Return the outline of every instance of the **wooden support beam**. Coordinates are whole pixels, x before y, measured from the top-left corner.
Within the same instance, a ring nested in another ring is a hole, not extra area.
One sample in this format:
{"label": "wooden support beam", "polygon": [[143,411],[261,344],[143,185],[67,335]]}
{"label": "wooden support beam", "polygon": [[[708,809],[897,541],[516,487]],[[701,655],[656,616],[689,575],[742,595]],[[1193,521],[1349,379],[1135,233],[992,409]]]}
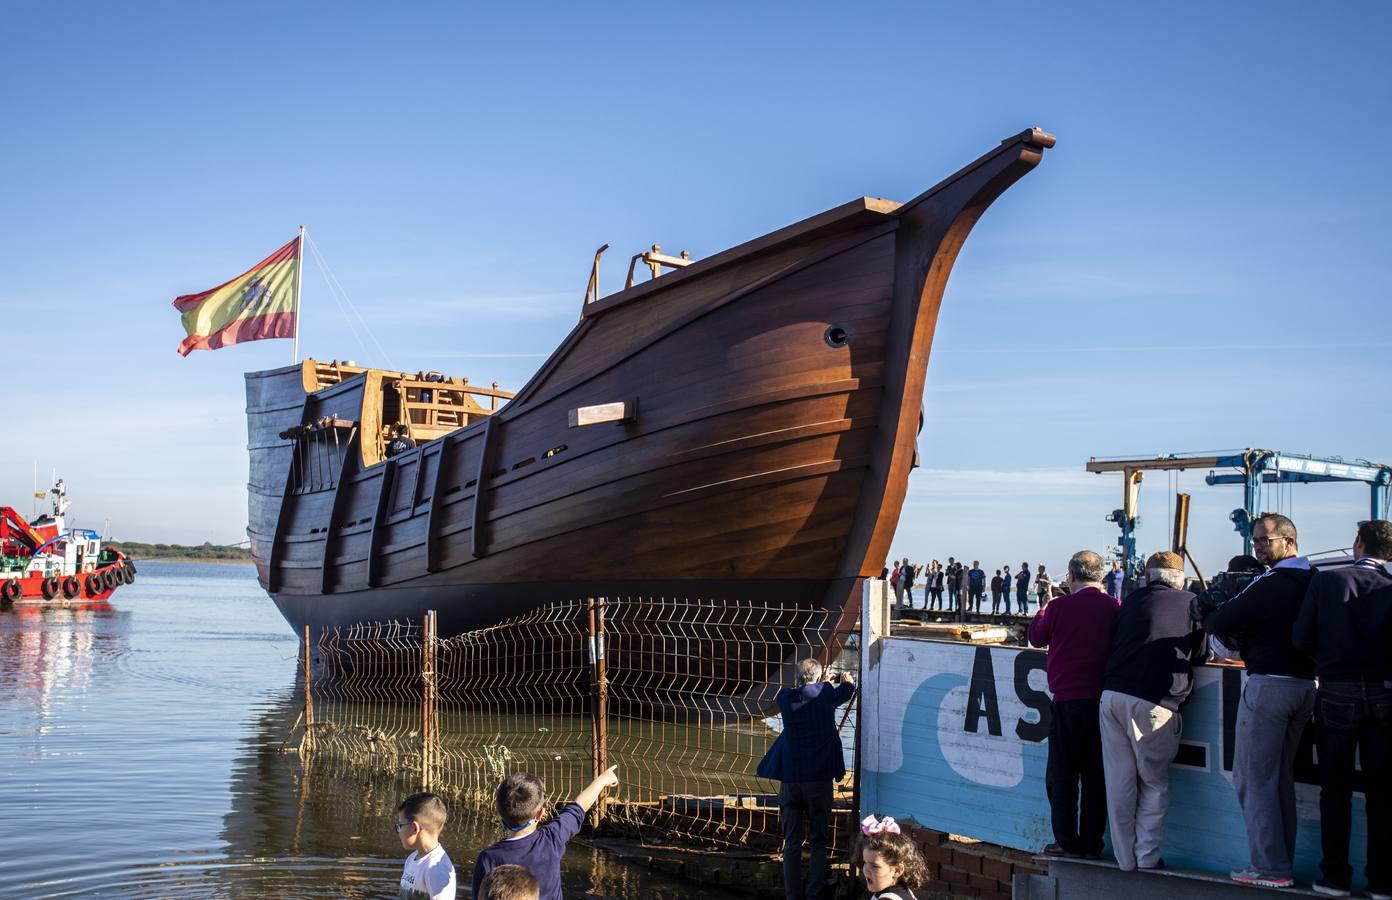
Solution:
{"label": "wooden support beam", "polygon": [[334,585],[333,573],[337,570],[333,562],[337,535],[346,501],[345,496],[352,491],[348,486],[349,477],[357,470],[356,462],[360,459],[359,438],[360,432],[355,427],[344,449],[336,479],[334,493],[324,534],[323,551],[323,558],[321,566],[321,593],[328,594],[332,592]]}
{"label": "wooden support beam", "polygon": [[[296,462],[301,443],[298,438],[293,438],[291,445],[291,452],[275,528],[270,547],[267,577],[267,591],[273,595],[279,592],[282,582],[280,571],[283,554],[283,543],[289,519],[289,511],[294,494]],[[311,421],[311,414],[318,402],[313,394],[304,396],[301,417],[301,426]]]}
{"label": "wooden support beam", "polygon": [[435,476],[430,495],[430,507],[428,512],[425,538],[426,546],[426,572],[439,571],[440,563],[437,537],[443,525],[444,513],[442,509],[445,500],[446,470],[453,457],[452,448],[454,443],[447,437],[438,442],[437,459]]}
{"label": "wooden support beam", "polygon": [[472,511],[471,546],[471,557],[478,558],[485,556],[487,551],[486,518],[489,479],[492,463],[490,458],[495,444],[493,434],[495,427],[501,420],[489,416],[484,422]]}
{"label": "wooden support beam", "polygon": [[380,582],[380,557],[384,545],[388,504],[396,469],[395,461],[389,458],[382,463],[383,469],[381,474],[369,542],[367,566],[367,587],[376,587]]}

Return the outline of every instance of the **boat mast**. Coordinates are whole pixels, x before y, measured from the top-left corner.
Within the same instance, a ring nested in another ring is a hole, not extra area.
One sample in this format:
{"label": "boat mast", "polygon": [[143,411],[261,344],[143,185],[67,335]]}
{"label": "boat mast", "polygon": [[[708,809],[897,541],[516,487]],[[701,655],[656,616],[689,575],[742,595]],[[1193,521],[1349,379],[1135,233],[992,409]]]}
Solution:
{"label": "boat mast", "polygon": [[299,241],[297,249],[297,259],[296,274],[293,335],[292,346],[292,364],[298,364],[298,341],[301,311],[301,294],[302,276],[305,258],[305,226],[301,225],[299,229]]}

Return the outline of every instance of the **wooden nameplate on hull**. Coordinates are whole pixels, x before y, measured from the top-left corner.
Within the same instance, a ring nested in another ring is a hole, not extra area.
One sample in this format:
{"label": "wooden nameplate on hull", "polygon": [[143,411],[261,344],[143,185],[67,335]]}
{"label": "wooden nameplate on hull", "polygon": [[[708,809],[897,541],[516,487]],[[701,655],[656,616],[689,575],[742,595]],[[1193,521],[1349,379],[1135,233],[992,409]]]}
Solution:
{"label": "wooden nameplate on hull", "polygon": [[[855,620],[860,579],[879,574],[898,520],[911,467],[933,330],[948,273],[970,229],[991,201],[1041,160],[1054,138],[1033,128],[1022,132],[909,203],[862,199],[586,305],[581,321],[517,396],[446,379],[318,363],[248,374],[251,548],[261,582],[296,627],[343,622],[345,615],[384,619],[437,608],[443,632],[514,616],[524,604],[566,599],[607,584],[722,598],[733,604],[757,602],[771,590],[783,602],[843,611],[842,624]],[[387,459],[387,426],[425,402],[432,413],[430,428],[410,426],[417,445]],[[403,408],[386,399],[400,389]]]}

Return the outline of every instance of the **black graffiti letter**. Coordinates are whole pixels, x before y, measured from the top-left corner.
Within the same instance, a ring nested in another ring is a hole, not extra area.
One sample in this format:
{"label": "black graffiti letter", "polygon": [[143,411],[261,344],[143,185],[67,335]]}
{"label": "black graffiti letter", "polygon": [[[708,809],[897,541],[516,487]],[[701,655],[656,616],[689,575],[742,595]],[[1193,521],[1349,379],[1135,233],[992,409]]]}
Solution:
{"label": "black graffiti letter", "polygon": [[985,716],[989,734],[993,736],[1002,736],[1002,728],[992,662],[989,649],[985,647],[977,647],[975,653],[974,662],[969,687],[964,725],[964,732],[977,733],[980,719]]}
{"label": "black graffiti letter", "polygon": [[1029,685],[1029,676],[1032,671],[1045,671],[1045,655],[1042,651],[1026,650],[1016,653],[1014,667],[1014,685],[1017,696],[1023,705],[1039,714],[1039,722],[1031,722],[1022,717],[1018,721],[1015,728],[1016,735],[1023,741],[1038,743],[1047,738],[1050,726],[1051,702],[1047,694]]}

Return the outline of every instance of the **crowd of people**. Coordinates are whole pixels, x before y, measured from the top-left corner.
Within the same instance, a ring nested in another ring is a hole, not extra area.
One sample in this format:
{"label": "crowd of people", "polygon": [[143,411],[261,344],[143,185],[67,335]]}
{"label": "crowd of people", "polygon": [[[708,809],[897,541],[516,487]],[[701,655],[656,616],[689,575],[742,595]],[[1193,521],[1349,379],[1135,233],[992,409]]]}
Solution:
{"label": "crowd of people", "polygon": [[1353,564],[1316,571],[1299,551],[1296,527],[1287,516],[1267,514],[1253,522],[1254,557],[1240,557],[1198,595],[1187,590],[1182,560],[1176,553],[1154,553],[1145,563],[1145,583],[1120,601],[1104,588],[1106,567],[1100,555],[1086,550],[1071,557],[1062,595],[1040,610],[1027,631],[1031,645],[1048,648],[1046,671],[1052,697],[1046,778],[1055,841],[1043,849],[1049,856],[1100,858],[1107,828],[1118,867],[1125,870],[1162,868],[1161,848],[1168,809],[1168,771],[1180,744],[1181,708],[1193,688],[1192,666],[1212,655],[1241,660],[1248,672],[1236,723],[1233,781],[1247,833],[1251,864],[1229,874],[1236,883],[1276,888],[1292,888],[1296,838],[1295,757],[1302,734],[1313,717],[1320,774],[1321,874],[1312,889],[1323,896],[1350,897],[1353,872],[1348,860],[1356,757],[1361,759],[1367,821],[1367,897],[1392,900],[1392,656],[1392,522],[1377,520],[1358,524]]}
{"label": "crowd of people", "polygon": [[[1053,857],[1101,858],[1108,829],[1117,866],[1124,871],[1159,869],[1168,808],[1168,771],[1180,745],[1182,706],[1193,689],[1193,666],[1213,656],[1241,660],[1248,671],[1236,723],[1233,782],[1247,830],[1250,864],[1229,874],[1238,884],[1292,888],[1296,842],[1295,757],[1302,734],[1313,717],[1320,772],[1321,873],[1316,894],[1350,897],[1354,875],[1349,859],[1356,760],[1360,759],[1367,822],[1366,893],[1373,900],[1392,900],[1392,562],[1392,522],[1377,520],[1358,524],[1353,564],[1317,572],[1299,551],[1296,527],[1287,516],[1266,514],[1253,524],[1254,557],[1238,557],[1200,594],[1187,590],[1183,558],[1167,551],[1146,559],[1143,584],[1130,591],[1119,569],[1090,550],[1072,555],[1058,597],[1043,567],[1022,564],[1013,577],[1019,610],[1033,587],[1040,602],[1027,631],[1030,645],[1047,648],[1046,673],[1051,696],[1046,782],[1054,839],[1042,852]],[[797,683],[776,696],[784,728],[758,766],[758,775],[778,781],[785,893],[789,900],[819,898],[826,879],[833,787],[846,771],[836,714],[857,692],[849,672],[828,679],[819,661],[807,658],[797,666]],[[513,773],[497,787],[495,802],[505,837],[479,854],[473,871],[473,896],[482,900],[561,900],[560,857],[604,789],[619,782],[611,767],[542,825],[546,788],[532,773]],[[455,870],[439,839],[447,817],[444,801],[432,793],[407,797],[397,809],[397,832],[406,850],[399,897],[455,900]],[[917,848],[891,817],[862,820],[856,854],[865,886],[874,900],[913,900],[928,871]],[[946,567],[934,561],[921,573],[906,559],[893,566],[897,592],[912,605],[912,588],[922,573],[929,603],[945,594],[961,609],[980,603],[986,584],[1009,609],[1007,566],[991,582],[975,560],[970,569],[950,557]],[[803,843],[810,848],[806,878],[803,873]]]}
{"label": "crowd of people", "polygon": [[[1023,561],[1013,573],[1010,563],[996,569],[989,579],[979,560],[974,560],[969,568],[951,556],[945,565],[935,559],[926,565],[915,565],[906,557],[882,568],[881,577],[891,585],[898,605],[915,609],[914,588],[922,585],[925,611],[963,612],[982,613],[987,589],[991,592],[991,615],[1029,616],[1031,595],[1035,600],[1036,610],[1043,608],[1053,595],[1055,586],[1044,565],[1040,563],[1032,569],[1030,563]],[[1104,578],[1104,587],[1113,597],[1120,597],[1125,582],[1120,562],[1115,562]],[[1014,609],[1012,614],[1012,594],[1014,599]]]}

